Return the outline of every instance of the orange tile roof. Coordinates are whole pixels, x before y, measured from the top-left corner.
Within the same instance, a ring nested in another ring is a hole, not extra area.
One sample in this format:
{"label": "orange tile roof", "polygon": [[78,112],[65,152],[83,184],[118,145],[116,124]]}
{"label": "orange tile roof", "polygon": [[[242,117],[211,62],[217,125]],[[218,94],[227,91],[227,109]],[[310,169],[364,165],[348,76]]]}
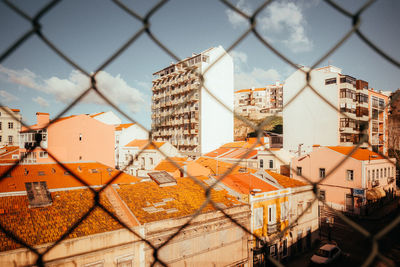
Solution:
{"label": "orange tile roof", "polygon": [[128,123],[124,124],[120,124],[115,126],[115,130],[117,131],[121,131],[121,130],[129,127],[135,124],[136,123]]}
{"label": "orange tile roof", "polygon": [[[278,188],[262,180],[251,174],[247,173],[238,173],[234,174],[230,174],[224,177],[221,181],[223,184],[236,191],[242,194],[248,194],[255,189],[260,189],[262,193],[263,192],[273,191],[278,190]],[[218,178],[220,177],[215,177]]]}
{"label": "orange tile roof", "polygon": [[[227,143],[221,146],[221,148],[249,148],[253,147],[253,146],[256,141],[235,141],[237,142],[233,142]],[[254,146],[254,148],[257,148],[263,145],[259,143]]]}
{"label": "orange tile roof", "polygon": [[[93,195],[89,189],[82,189],[78,190],[69,190],[54,192],[50,194],[53,202],[50,206],[37,208],[29,208],[28,200],[27,196],[10,196],[0,197],[0,222],[3,227],[14,233],[28,244],[32,246],[54,242],[60,238],[66,231],[86,213],[93,204]],[[115,230],[122,228],[117,222],[112,219],[102,210],[97,207],[67,238],[67,239],[80,237]],[[0,230],[0,251],[5,251],[23,247],[9,238]],[[100,201],[106,208],[115,213],[109,201],[101,194]]]}
{"label": "orange tile roof", "polygon": [[[214,175],[219,175],[223,174],[229,170],[231,168],[232,168],[233,164],[229,163],[219,160],[217,162],[217,160],[213,158],[199,157],[195,162],[211,170],[213,176]],[[233,168],[230,173],[239,173],[239,170],[243,169],[244,167],[238,165]],[[254,173],[257,171],[256,170],[249,168],[245,168],[247,172]]]}
{"label": "orange tile roof", "polygon": [[[140,149],[144,149],[150,141],[151,140],[145,139],[136,139],[124,146],[127,147],[137,147]],[[156,149],[156,147],[159,148],[166,143],[164,142],[157,142],[153,141],[153,144],[149,145],[146,149]]]}
{"label": "orange tile roof", "polygon": [[16,112],[20,112],[20,109],[11,109],[11,111]]}
{"label": "orange tile roof", "polygon": [[241,89],[243,90],[239,90],[234,93],[250,92],[253,90],[249,89]]}
{"label": "orange tile roof", "polygon": [[282,187],[286,188],[304,186],[309,184],[303,182],[296,179],[291,178],[274,172],[267,170],[265,170],[268,174],[272,176]]}
{"label": "orange tile roof", "polygon": [[100,115],[104,114],[106,112],[102,112],[94,114],[88,115],[93,118]]}
{"label": "orange tile roof", "polygon": [[267,89],[265,88],[255,88],[254,91],[264,91]]}
{"label": "orange tile roof", "polygon": [[[0,180],[0,192],[25,191],[25,182],[29,182],[46,181],[49,189],[60,188],[79,187],[84,185],[77,180],[74,176],[70,175],[58,164],[25,164],[23,165],[18,165],[11,173],[11,177],[7,177]],[[65,163],[64,165],[89,185],[101,185],[106,183],[120,172],[103,164],[95,162],[90,163]],[[140,181],[139,178],[121,172],[117,179],[113,182],[114,184],[129,183]],[[0,176],[1,178],[12,165],[0,165]],[[39,175],[39,172],[44,172],[43,175]],[[91,170],[98,170],[94,172]]]}
{"label": "orange tile roof", "polygon": [[[367,149],[357,148],[354,153],[349,157],[351,157],[358,160],[372,160],[383,159],[385,158],[380,155],[372,151]],[[346,147],[348,146],[329,146],[328,148],[345,155],[349,155],[354,148],[354,146]]]}
{"label": "orange tile roof", "polygon": [[168,160],[167,159],[160,161],[160,162],[154,169],[154,170],[159,171],[163,170],[169,172],[173,172],[177,170],[179,168],[174,165],[176,164],[180,167],[184,166],[185,164],[185,162],[181,161],[176,161],[174,162],[176,163],[174,164]]}
{"label": "orange tile roof", "polygon": [[19,155],[19,147],[17,146],[6,146],[1,148],[0,149],[0,160],[8,159],[12,159],[12,155]]}
{"label": "orange tile roof", "polygon": [[[200,207],[206,199],[204,189],[189,178],[185,177],[183,178],[177,178],[177,185],[164,187],[159,187],[154,181],[136,183],[132,185],[121,185],[117,192],[141,224],[145,223],[179,217],[189,216],[195,213]],[[227,190],[211,190],[211,198],[214,202],[222,205],[227,208],[243,204],[234,197],[228,194]],[[202,213],[216,210],[210,203],[202,211]],[[202,180],[208,179],[203,177]]]}
{"label": "orange tile roof", "polygon": [[219,148],[206,154],[204,154],[204,156],[211,157],[217,157],[222,155],[231,150],[232,150],[231,148],[227,148],[221,147],[223,148]]}
{"label": "orange tile roof", "polygon": [[41,112],[36,112],[36,115],[49,115],[49,113]]}
{"label": "orange tile roof", "polygon": [[[36,130],[43,129],[45,125],[39,125],[36,124],[29,126],[29,128],[24,126],[21,127],[21,131],[19,132],[28,132],[30,127],[32,130]],[[69,119],[74,117],[78,115],[69,115],[71,116],[63,117],[60,118],[50,121],[52,123],[62,122],[61,121]],[[47,113],[39,113],[42,114],[49,114]]]}

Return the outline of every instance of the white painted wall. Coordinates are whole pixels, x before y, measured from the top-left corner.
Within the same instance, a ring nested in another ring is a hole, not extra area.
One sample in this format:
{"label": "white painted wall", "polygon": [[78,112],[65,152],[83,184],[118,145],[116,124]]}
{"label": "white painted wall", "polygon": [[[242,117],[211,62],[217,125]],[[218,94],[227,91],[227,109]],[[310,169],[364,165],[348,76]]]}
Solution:
{"label": "white painted wall", "polygon": [[[288,106],[283,109],[283,148],[291,152],[298,151],[298,144],[303,144],[302,151],[306,153],[312,151],[312,145],[317,144],[324,146],[334,146],[339,145],[339,117],[337,111],[333,109],[309,88],[307,87],[304,91],[293,100]],[[341,69],[333,68],[314,70],[311,73],[311,84],[315,90],[337,108],[339,108],[339,90],[337,84],[325,85],[325,79],[337,77]],[[306,83],[306,75],[301,71],[297,69],[285,82],[283,88],[283,104],[285,105],[303,88]],[[305,71],[309,68],[303,68]]]}
{"label": "white painted wall", "polygon": [[[108,111],[94,117],[93,118],[97,120],[106,124],[113,125],[121,124],[121,119],[111,111]],[[93,115],[95,114],[90,114]]]}
{"label": "white painted wall", "polygon": [[[200,114],[201,123],[200,132],[201,152],[202,154],[207,153],[219,147],[221,144],[233,141],[233,113],[227,110],[202,88],[201,93],[200,109],[201,115]],[[233,65],[233,61],[230,55],[226,54],[204,74],[205,82],[205,86],[218,98],[233,111],[234,106]],[[202,73],[215,61],[226,52],[221,46],[217,46],[206,53],[210,58],[208,63],[203,62],[201,68]]]}

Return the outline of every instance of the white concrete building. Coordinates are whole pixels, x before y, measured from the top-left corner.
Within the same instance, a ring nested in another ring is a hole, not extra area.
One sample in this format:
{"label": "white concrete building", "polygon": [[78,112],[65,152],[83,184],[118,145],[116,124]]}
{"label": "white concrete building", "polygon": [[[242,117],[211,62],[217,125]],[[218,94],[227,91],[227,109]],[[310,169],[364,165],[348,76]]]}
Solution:
{"label": "white concrete building", "polygon": [[[218,46],[206,50],[167,67],[153,74],[152,120],[153,138],[158,141],[168,141],[184,154],[190,156],[197,156],[210,151],[224,143],[233,141],[233,114],[219,103],[202,87],[200,89],[200,77],[195,73],[203,75],[205,87],[228,107],[233,111],[233,60],[222,47]],[[208,69],[213,64],[215,65]]]}
{"label": "white concrete building", "polygon": [[108,112],[104,112],[89,114],[89,116],[103,123],[111,125],[118,125],[122,123],[121,119],[111,111],[106,111]]}
{"label": "white concrete building", "polygon": [[126,124],[120,124],[115,126],[115,156],[116,168],[118,169],[120,168],[119,164],[119,160],[121,152],[121,148],[123,147],[133,140],[138,139],[148,139],[148,132],[135,123],[128,123]]}
{"label": "white concrete building", "polygon": [[[177,149],[168,142],[152,142],[155,144],[147,146],[150,140],[143,139],[141,140],[137,139],[132,141],[120,148],[120,155],[118,165],[120,169],[134,176],[143,177],[147,177],[148,172],[153,171],[155,166],[157,166],[160,161],[166,158],[158,149],[162,151],[166,156],[171,157],[181,157],[181,155]],[[133,160],[132,164],[128,164],[132,161]],[[140,153],[139,157],[137,155]]]}
{"label": "white concrete building", "polygon": [[[299,154],[299,146],[302,153],[312,151],[312,145],[317,144],[323,146],[335,146],[339,145],[350,146],[359,142],[360,134],[360,125],[368,121],[368,89],[361,86],[356,86],[357,80],[350,76],[341,74],[341,69],[333,66],[322,67],[311,72],[311,85],[322,97],[328,101],[331,105],[327,103],[316,94],[308,87],[287,106],[283,109],[283,148],[293,153]],[[306,84],[306,75],[300,70],[296,70],[285,82],[283,87],[284,103],[285,106]],[[335,110],[338,109],[345,113],[349,118],[348,119]],[[302,69],[307,71],[309,68],[303,67]]]}
{"label": "white concrete building", "polygon": [[[21,121],[22,117],[19,109],[11,109],[5,106],[0,107],[0,147],[7,146],[5,145],[12,146],[19,146],[19,132],[21,129]],[[17,120],[12,117],[9,113],[13,113]]]}

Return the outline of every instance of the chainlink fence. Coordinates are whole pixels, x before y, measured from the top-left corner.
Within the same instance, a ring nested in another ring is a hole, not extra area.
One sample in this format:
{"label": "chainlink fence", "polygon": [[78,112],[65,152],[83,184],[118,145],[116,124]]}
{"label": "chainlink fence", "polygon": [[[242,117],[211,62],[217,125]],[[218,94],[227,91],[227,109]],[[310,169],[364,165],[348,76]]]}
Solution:
{"label": "chainlink fence", "polygon": [[[33,17],[29,16],[16,5],[7,0],[2,1],[10,8],[10,12],[14,12],[30,23],[32,27],[16,41],[5,51],[0,56],[0,64],[33,35],[38,37],[61,58],[91,79],[91,86],[85,90],[65,108],[45,128],[49,127],[55,120],[61,117],[79,102],[90,92],[94,92],[131,122],[136,123],[142,128],[149,132],[149,142],[135,158],[130,160],[129,166],[139,157],[143,150],[153,144],[152,133],[159,125],[153,126],[151,131],[138,123],[135,119],[124,112],[107,97],[107,92],[103,92],[98,89],[96,77],[98,73],[115,60],[142,35],[146,35],[167,54],[177,61],[182,60],[174,54],[170,48],[163,44],[151,30],[151,18],[170,1],[161,0],[149,10],[145,16],[140,15],[120,1],[114,0],[114,4],[130,15],[133,19],[142,23],[142,27],[123,44],[92,73],[80,66],[60,50],[55,44],[50,41],[42,31],[41,19],[53,9],[62,0],[53,0],[46,5]],[[242,121],[257,133],[257,141],[241,159],[230,168],[213,184],[208,186],[186,172],[175,162],[155,146],[168,160],[204,189],[206,200],[192,216],[190,220],[183,225],[161,245],[154,245],[130,228],[100,202],[100,193],[117,179],[121,172],[108,181],[101,189],[97,190],[91,187],[80,177],[70,170],[52,154],[44,148],[48,155],[66,171],[70,172],[73,177],[93,193],[93,206],[78,220],[55,242],[49,247],[42,251],[30,245],[24,240],[11,231],[7,230],[6,226],[0,224],[0,229],[8,237],[37,255],[36,266],[45,266],[44,256],[66,238],[97,208],[101,209],[117,222],[152,248],[154,259],[153,265],[157,263],[166,265],[158,255],[158,250],[165,246],[183,231],[201,212],[207,204],[212,204],[215,209],[220,211],[231,221],[258,241],[262,241],[259,237],[251,233],[251,231],[224,212],[224,210],[211,199],[211,190],[243,160],[261,141],[264,126],[270,122],[271,118],[267,118],[258,125],[236,113],[228,107],[205,87],[203,76],[209,69],[225,55],[223,55],[206,69],[203,75],[200,74],[196,73],[201,82],[199,89],[203,87],[214,99],[228,110],[233,113],[234,117]],[[310,84],[312,77],[311,71],[342,45],[351,35],[356,35],[366,44],[378,54],[399,69],[400,63],[373,43],[360,29],[363,14],[376,0],[368,0],[357,12],[352,13],[330,0],[325,0],[333,9],[337,10],[340,15],[351,19],[348,32],[311,66],[308,72],[302,69],[279,51],[259,33],[256,27],[257,23],[257,15],[274,1],[265,1],[251,14],[247,14],[227,0],[219,0],[231,10],[237,13],[248,21],[248,28],[232,44],[226,51],[230,52],[247,36],[253,34],[266,48],[274,53],[293,68],[301,70],[305,74],[307,83],[295,96],[287,101],[283,108],[287,107],[299,95],[307,88],[311,89],[320,99],[346,118],[350,118],[318,93]],[[303,175],[301,176],[313,186],[314,200],[290,225],[280,232],[276,239],[282,237],[311,207],[312,203],[319,201],[323,206],[342,220],[350,227],[370,241],[371,245],[371,251],[366,252],[365,266],[371,265],[377,257],[388,265],[393,265],[392,261],[382,254],[379,249],[379,241],[400,223],[400,215],[375,234],[371,233],[344,214],[331,208],[319,194],[319,184],[330,176],[333,171],[327,173],[326,177],[315,183]],[[35,148],[40,147],[41,136],[37,135],[35,145],[16,164],[11,166],[2,176],[1,181],[16,168]],[[371,145],[366,134],[361,134],[359,142],[348,156],[337,165],[335,169],[345,162],[364,141]],[[283,265],[274,258],[266,255],[269,261],[277,266]],[[269,148],[263,148],[276,156],[277,160],[282,160]],[[400,95],[399,90],[392,98],[393,103]],[[264,244],[264,248],[273,243],[273,240]],[[369,121],[360,127],[368,128]],[[381,154],[386,160],[391,161],[387,156]],[[14,119],[18,120],[14,114],[9,113]],[[174,108],[182,108],[183,103]],[[193,95],[195,90],[186,97]],[[173,115],[173,110],[167,117]],[[31,130],[29,126],[22,124]]]}

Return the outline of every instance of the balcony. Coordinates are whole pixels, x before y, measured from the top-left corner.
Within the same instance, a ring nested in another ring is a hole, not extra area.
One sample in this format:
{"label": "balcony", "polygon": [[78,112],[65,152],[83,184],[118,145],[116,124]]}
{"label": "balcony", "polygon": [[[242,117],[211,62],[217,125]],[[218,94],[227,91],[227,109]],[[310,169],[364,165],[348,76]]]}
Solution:
{"label": "balcony", "polygon": [[281,230],[280,227],[280,222],[275,222],[277,223],[268,223],[267,228],[267,233],[268,235],[276,233]]}
{"label": "balcony", "polygon": [[186,135],[190,134],[189,133],[189,129],[188,131],[187,129],[182,132]]}
{"label": "balcony", "polygon": [[190,132],[192,134],[197,134],[198,133],[198,129],[191,129]]}

